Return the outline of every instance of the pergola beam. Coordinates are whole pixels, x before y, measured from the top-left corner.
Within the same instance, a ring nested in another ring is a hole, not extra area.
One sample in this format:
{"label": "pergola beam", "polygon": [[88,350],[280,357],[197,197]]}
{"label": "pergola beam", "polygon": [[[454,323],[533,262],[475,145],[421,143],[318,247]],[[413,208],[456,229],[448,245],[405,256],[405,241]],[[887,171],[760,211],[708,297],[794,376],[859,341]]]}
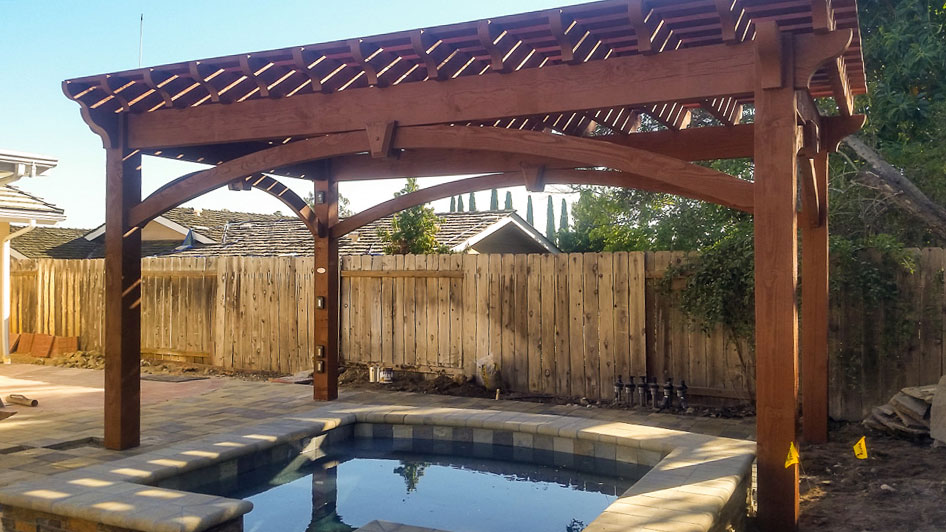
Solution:
{"label": "pergola beam", "polygon": [[[328,94],[298,94],[291,98],[250,100],[223,105],[207,105],[183,109],[164,109],[148,113],[129,115],[129,147],[143,149],[304,137],[363,129],[365,115],[378,122],[396,122],[403,126],[476,122],[568,112],[576,110],[649,106],[659,102],[695,102],[718,97],[739,97],[751,94],[755,68],[752,42],[682,49],[657,55],[620,57],[574,65],[564,64],[518,70],[502,75],[464,76],[437,83],[398,84],[381,90],[369,87]],[[833,59],[851,42],[851,30],[833,32],[793,36],[797,46],[806,49],[803,62],[791,71],[797,88],[806,88],[816,68]]]}
{"label": "pergola beam", "polygon": [[[507,118],[544,115],[584,109],[618,108],[647,105],[667,101],[697,101],[708,98],[751,94],[754,52],[751,43],[730,46],[720,45],[680,50],[655,56],[629,56],[574,65],[563,64],[522,70],[502,75],[465,76],[436,83],[401,84],[384,88],[351,89],[335,94],[298,94],[291,98],[250,100],[226,105],[208,105],[191,108],[162,110],[129,116],[131,146],[143,149],[302,137],[362,129],[365,115],[378,122],[396,122],[402,126],[478,122]],[[819,36],[808,35],[799,38],[813,39]],[[333,109],[333,113],[323,113],[322,109]]]}
{"label": "pergola beam", "polygon": [[545,169],[541,167],[527,166],[519,171],[511,171],[468,178],[432,186],[381,203],[345,219],[331,229],[332,237],[339,238],[372,222],[408,208],[453,196],[495,188],[519,186],[529,182],[531,172],[543,184],[572,184],[608,186],[674,194],[724,205],[747,212],[752,212],[752,183],[747,181],[737,181],[723,194],[694,193],[686,183],[674,184],[627,172],[584,169]]}
{"label": "pergola beam", "polygon": [[[673,186],[683,187],[692,193],[722,198],[738,189],[745,182],[711,169],[639,149],[586,139],[528,131],[494,128],[443,126],[420,126],[396,129],[392,143],[394,149],[461,149],[469,147],[482,152],[514,153],[523,156],[567,160],[584,167],[601,167],[630,172]],[[243,176],[274,171],[280,167],[369,151],[368,135],[363,130],[284,144],[232,160],[210,169],[190,175],[160,189],[130,210],[130,224],[140,227],[167,210]]]}

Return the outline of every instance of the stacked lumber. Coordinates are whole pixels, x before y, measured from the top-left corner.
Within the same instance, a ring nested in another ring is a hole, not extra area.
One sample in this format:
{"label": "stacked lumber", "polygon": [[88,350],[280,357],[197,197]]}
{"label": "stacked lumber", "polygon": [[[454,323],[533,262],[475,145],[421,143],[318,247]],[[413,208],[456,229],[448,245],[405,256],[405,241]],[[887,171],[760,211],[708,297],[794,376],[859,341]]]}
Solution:
{"label": "stacked lumber", "polygon": [[930,434],[934,441],[934,446],[946,446],[946,376],[942,376],[940,380],[935,394],[933,400],[930,412]]}
{"label": "stacked lumber", "polygon": [[930,410],[937,389],[936,385],[904,388],[890,399],[887,404],[872,408],[871,414],[864,419],[863,424],[869,428],[888,433],[895,436],[916,439],[930,436]]}

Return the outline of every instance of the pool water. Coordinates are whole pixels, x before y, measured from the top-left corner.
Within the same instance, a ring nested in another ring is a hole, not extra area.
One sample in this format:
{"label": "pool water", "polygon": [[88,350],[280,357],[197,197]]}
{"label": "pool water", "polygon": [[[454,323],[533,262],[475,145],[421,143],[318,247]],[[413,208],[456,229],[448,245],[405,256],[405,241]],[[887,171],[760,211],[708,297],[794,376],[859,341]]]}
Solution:
{"label": "pool water", "polygon": [[502,531],[579,532],[649,469],[611,461],[532,450],[525,456],[510,447],[469,444],[452,444],[447,455],[435,443],[415,441],[411,450],[397,450],[390,440],[354,439],[326,449],[326,455],[314,460],[300,456],[241,475],[236,484],[203,487],[198,491],[252,501],[255,509],[245,516],[244,531],[350,532],[375,520],[379,520],[456,532],[497,532]]}

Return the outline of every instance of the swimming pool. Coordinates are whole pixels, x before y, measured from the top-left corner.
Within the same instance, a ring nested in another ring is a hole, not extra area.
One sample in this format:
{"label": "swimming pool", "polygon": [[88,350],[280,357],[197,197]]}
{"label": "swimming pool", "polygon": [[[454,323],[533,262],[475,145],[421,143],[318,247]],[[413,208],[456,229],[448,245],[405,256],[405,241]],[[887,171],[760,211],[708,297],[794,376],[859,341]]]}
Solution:
{"label": "swimming pool", "polygon": [[[251,501],[255,509],[245,516],[244,529],[249,532],[268,531],[349,532],[377,520],[458,532],[540,531],[579,532],[651,468],[590,457],[578,460],[549,451],[522,455],[510,447],[456,442],[444,450],[442,443],[419,440],[410,443],[358,438],[324,448],[324,457],[291,456],[248,473],[231,482],[217,482],[198,487],[196,491]],[[568,468],[558,466],[566,459],[573,464]]]}

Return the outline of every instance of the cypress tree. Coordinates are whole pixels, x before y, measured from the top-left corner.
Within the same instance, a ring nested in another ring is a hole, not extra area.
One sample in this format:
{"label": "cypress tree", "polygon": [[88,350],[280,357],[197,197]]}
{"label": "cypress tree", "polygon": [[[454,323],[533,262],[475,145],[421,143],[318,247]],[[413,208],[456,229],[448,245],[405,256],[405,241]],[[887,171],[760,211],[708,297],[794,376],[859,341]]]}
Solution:
{"label": "cypress tree", "polygon": [[527,198],[527,209],[526,220],[530,225],[534,225],[534,220],[533,207],[532,198],[530,194]]}
{"label": "cypress tree", "polygon": [[564,231],[568,229],[568,224],[567,205],[565,199],[566,198],[562,198],[560,220],[559,227],[559,231]]}
{"label": "cypress tree", "polygon": [[491,189],[490,210],[495,211],[499,209],[498,194],[497,189]]}
{"label": "cypress tree", "polygon": [[468,211],[471,212],[476,212],[476,206],[475,197],[474,193],[471,192],[469,195],[468,206]]}
{"label": "cypress tree", "polygon": [[457,211],[460,212],[464,212],[464,205],[463,201],[462,196],[458,196],[457,199]]}
{"label": "cypress tree", "polygon": [[452,212],[456,212],[456,199],[455,197],[451,197],[450,207],[449,211]]}
{"label": "cypress tree", "polygon": [[504,209],[507,210],[512,210],[513,208],[512,200],[512,196],[510,191],[507,191],[505,198],[505,204]]}
{"label": "cypress tree", "polygon": [[555,241],[555,229],[554,214],[553,201],[551,195],[549,195],[547,201],[547,214],[546,235],[549,240],[553,242]]}

